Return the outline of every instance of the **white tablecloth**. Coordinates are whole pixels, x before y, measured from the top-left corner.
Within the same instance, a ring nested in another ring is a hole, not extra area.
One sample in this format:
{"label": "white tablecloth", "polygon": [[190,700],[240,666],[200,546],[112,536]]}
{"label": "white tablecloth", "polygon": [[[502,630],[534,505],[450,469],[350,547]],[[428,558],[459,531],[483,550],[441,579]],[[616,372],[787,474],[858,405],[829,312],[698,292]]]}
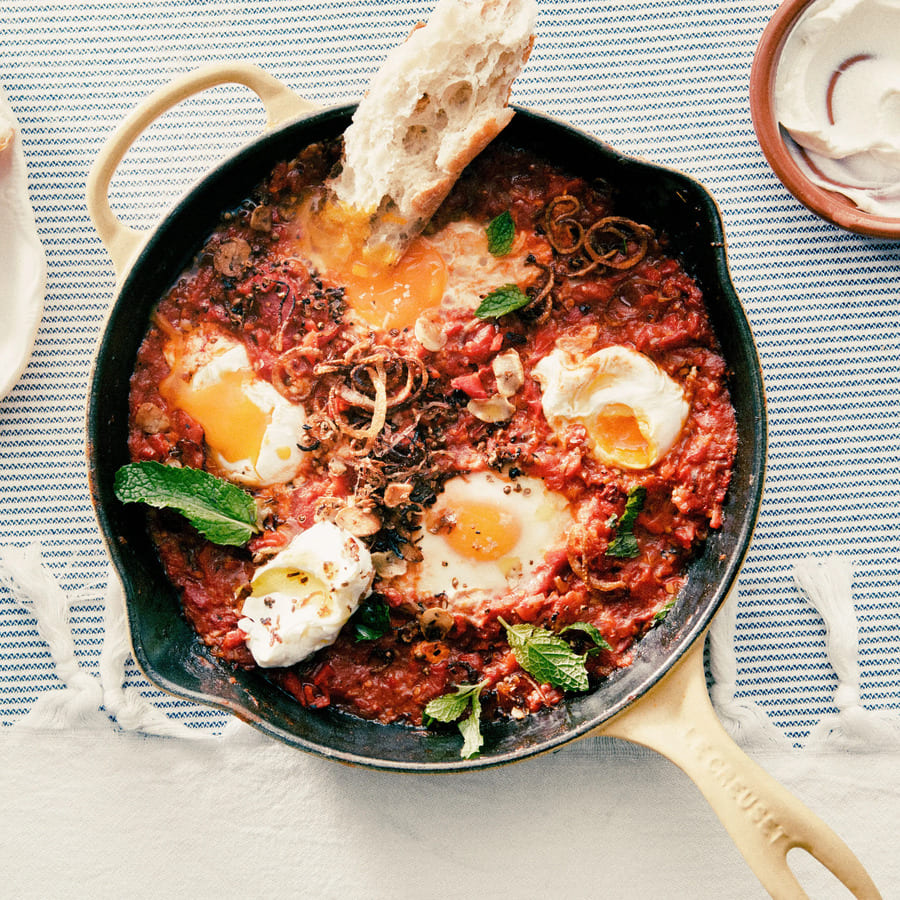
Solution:
{"label": "white tablecloth", "polygon": [[[63,673],[20,583],[0,578],[0,852],[5,896],[193,896],[412,897],[424,892],[497,897],[753,898],[763,893],[694,787],[674,767],[646,751],[598,739],[511,768],[456,777],[414,777],[353,770],[287,750],[212,711],[161,695],[127,658],[123,685],[201,741],[133,734],[105,708],[76,728],[30,730],[27,716],[71,680],[98,681],[105,633],[103,599],[109,572],[85,485],[83,414],[92,355],[113,290],[113,268],[89,221],[84,200],[86,174],[109,132],[145,94],[206,61],[234,59],[254,61],[304,96],[324,106],[357,100],[382,57],[431,7],[425,0],[67,2],[7,0],[0,9],[0,83],[20,126],[32,203],[49,270],[44,313],[30,365],[0,407],[0,558],[16,561],[36,544],[67,605],[73,652]],[[734,675],[717,698],[724,716],[732,696],[762,712],[780,743],[760,751],[752,735],[738,735],[755,757],[835,828],[862,858],[886,897],[900,897],[899,832],[900,714],[900,246],[840,232],[806,212],[775,179],[757,146],[750,119],[747,84],[754,47],[776,3],[772,0],[539,0],[538,41],[512,101],[565,118],[628,153],[679,169],[705,183],[722,207],[734,281],[756,336],[767,387],[771,437],[766,493],[753,544],[739,581],[733,629],[723,630],[718,649]],[[222,87],[187,102],[151,128],[128,155],[113,182],[112,202],[128,223],[149,228],[201,173],[262,128],[262,106],[247,89]],[[795,561],[833,555],[850,566],[858,646],[836,650],[823,615],[792,577]],[[878,747],[852,734],[860,715],[882,726]],[[815,868],[804,881],[813,897],[839,896]]]}

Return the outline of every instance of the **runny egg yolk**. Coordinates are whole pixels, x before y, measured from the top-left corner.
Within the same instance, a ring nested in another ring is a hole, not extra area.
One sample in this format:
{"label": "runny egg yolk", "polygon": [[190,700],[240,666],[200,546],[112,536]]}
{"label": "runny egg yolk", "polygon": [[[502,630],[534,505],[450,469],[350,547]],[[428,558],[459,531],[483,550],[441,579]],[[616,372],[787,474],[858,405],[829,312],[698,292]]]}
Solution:
{"label": "runny egg yolk", "polygon": [[345,300],[355,315],[371,328],[385,330],[412,327],[419,316],[440,303],[447,285],[448,269],[443,257],[424,237],[416,237],[399,260],[393,260],[388,251],[371,250],[365,247],[369,232],[368,215],[360,211],[347,209],[329,202],[310,197],[300,208],[295,219],[296,253],[312,262],[329,280],[345,289]]}
{"label": "runny egg yolk", "polygon": [[[216,380],[199,388],[190,381],[184,379],[178,365],[160,385],[160,393],[171,404],[184,410],[204,428],[206,444],[227,461],[234,462],[245,459],[257,460],[270,417],[247,396],[247,387],[251,377],[250,373],[237,371],[225,372]],[[278,455],[286,459],[290,452],[287,447]]]}
{"label": "runny egg yolk", "polygon": [[345,287],[347,304],[369,326],[385,330],[411,327],[422,313],[437,306],[441,300],[447,283],[447,267],[441,255],[422,238],[416,238],[395,266],[371,262],[354,261],[335,278]]}
{"label": "runny egg yolk", "polygon": [[298,475],[306,460],[297,440],[306,421],[304,408],[290,403],[268,382],[257,376],[252,367],[245,347],[213,329],[200,328],[186,334],[172,333],[163,351],[171,372],[160,382],[160,393],[171,407],[181,409],[202,427],[210,461],[219,474],[237,482],[261,486],[289,481]]}
{"label": "runny egg yolk", "polygon": [[510,512],[493,503],[469,500],[456,506],[452,511],[439,511],[426,517],[426,528],[433,533],[442,533],[447,544],[462,557],[480,562],[494,562],[510,555],[518,543],[521,535],[521,525]]}
{"label": "runny egg yolk", "polygon": [[622,403],[609,403],[594,418],[586,420],[586,426],[593,441],[609,457],[618,459],[621,464],[633,468],[645,468],[655,452],[654,445],[643,432],[640,421],[632,408]]}

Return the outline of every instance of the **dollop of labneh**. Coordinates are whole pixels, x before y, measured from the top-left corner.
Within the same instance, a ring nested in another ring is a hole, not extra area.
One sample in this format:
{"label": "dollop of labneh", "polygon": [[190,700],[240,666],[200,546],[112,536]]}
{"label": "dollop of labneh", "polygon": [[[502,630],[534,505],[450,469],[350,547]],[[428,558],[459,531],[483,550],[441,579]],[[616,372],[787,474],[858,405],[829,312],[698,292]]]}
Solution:
{"label": "dollop of labneh", "polygon": [[246,635],[246,643],[257,664],[263,667],[282,667],[294,664],[335,641],[340,631],[371,587],[374,571],[369,551],[356,537],[333,523],[321,521],[293,538],[289,545],[256,571],[251,581],[251,592],[244,601],[239,627]]}
{"label": "dollop of labneh", "polygon": [[900,2],[896,0],[820,0],[809,7],[788,35],[776,72],[775,107],[778,120],[792,138],[794,157],[812,183],[847,196],[862,210],[889,218],[900,218],[900,40]]}

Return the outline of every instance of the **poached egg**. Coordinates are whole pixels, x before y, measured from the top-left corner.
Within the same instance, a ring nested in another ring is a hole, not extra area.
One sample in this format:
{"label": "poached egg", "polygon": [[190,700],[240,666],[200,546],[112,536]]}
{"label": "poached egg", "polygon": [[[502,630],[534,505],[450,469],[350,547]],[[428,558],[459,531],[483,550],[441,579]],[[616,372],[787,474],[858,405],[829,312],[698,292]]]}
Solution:
{"label": "poached egg", "polygon": [[[525,234],[520,234],[510,253],[498,258],[490,253],[485,225],[469,220],[453,221],[436,233],[416,237],[401,258],[394,263],[360,249],[368,233],[363,223],[343,209],[327,204],[316,210],[310,202],[303,206],[297,216],[293,251],[345,289],[345,298],[352,315],[368,327],[383,330],[411,328],[424,313],[446,306],[475,310],[484,296],[495,289],[511,283],[525,285],[535,277],[535,267],[526,265]],[[547,249],[542,246],[531,251],[539,254]]]}
{"label": "poached egg", "polygon": [[256,487],[291,481],[303,468],[307,458],[298,446],[306,419],[303,408],[287,401],[270,383],[255,375],[244,345],[214,329],[199,328],[187,334],[171,337],[163,351],[171,372],[160,384],[160,393],[170,404],[184,410],[203,427],[211,461],[220,474],[235,482]]}
{"label": "poached egg", "polygon": [[542,408],[549,424],[558,431],[573,423],[580,424],[586,429],[594,455],[603,463],[622,468],[637,470],[649,468],[661,460],[675,444],[691,409],[680,385],[645,355],[624,346],[610,346],[583,357],[578,357],[557,346],[534,367],[533,374],[542,387]]}
{"label": "poached egg", "polygon": [[451,602],[456,598],[488,599],[525,581],[543,561],[548,551],[561,542],[574,517],[566,498],[548,489],[539,478],[522,477],[512,480],[500,474],[484,471],[455,477],[448,481],[434,505],[425,510],[419,541],[422,559],[392,581],[394,585],[422,597],[445,595]]}

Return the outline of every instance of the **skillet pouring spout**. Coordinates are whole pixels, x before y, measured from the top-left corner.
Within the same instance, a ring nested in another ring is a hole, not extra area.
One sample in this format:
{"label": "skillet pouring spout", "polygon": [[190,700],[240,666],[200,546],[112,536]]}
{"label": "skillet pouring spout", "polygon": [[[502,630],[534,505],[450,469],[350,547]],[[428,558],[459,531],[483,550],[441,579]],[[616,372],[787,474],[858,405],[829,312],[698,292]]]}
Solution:
{"label": "skillet pouring spout", "polygon": [[[829,829],[742,754],[725,735],[712,710],[703,680],[702,647],[708,624],[732,588],[748,548],[761,501],[766,450],[766,415],[761,370],[749,324],[729,278],[722,222],[714,201],[701,185],[684,175],[627,157],[566,124],[518,107],[504,137],[573,171],[586,171],[619,187],[634,216],[667,234],[701,288],[730,373],[729,388],[737,422],[738,449],[721,528],[712,533],[688,572],[687,584],[668,616],[639,642],[631,666],[617,671],[591,691],[570,697],[560,707],[524,720],[486,724],[484,749],[476,759],[461,759],[454,735],[360,720],[330,709],[305,709],[254,670],[236,670],[211,655],[182,614],[179,597],[163,572],[141,510],[118,503],[114,490],[115,472],[127,462],[129,378],[153,307],[194,256],[224,210],[233,207],[278,164],[314,142],[337,138],[348,127],[354,106],[307,113],[309,105],[253,65],[230,63],[196,70],[148,98],[107,141],[88,181],[88,208],[116,266],[119,288],[97,351],[88,404],[87,443],[91,490],[101,531],[123,585],[135,660],[152,683],[178,697],[229,711],[276,740],[325,758],[387,771],[450,773],[501,765],[556,749],[577,738],[600,732],[650,746],[670,758],[698,784],[772,897],[805,897],[786,865],[786,851],[797,846],[813,854],[861,898],[877,898],[879,893],[851,852]],[[227,81],[247,85],[261,97],[268,114],[267,132],[215,168],[187,194],[152,232],[136,232],[122,224],[110,209],[107,194],[113,172],[131,144],[160,114],[193,94]]]}

